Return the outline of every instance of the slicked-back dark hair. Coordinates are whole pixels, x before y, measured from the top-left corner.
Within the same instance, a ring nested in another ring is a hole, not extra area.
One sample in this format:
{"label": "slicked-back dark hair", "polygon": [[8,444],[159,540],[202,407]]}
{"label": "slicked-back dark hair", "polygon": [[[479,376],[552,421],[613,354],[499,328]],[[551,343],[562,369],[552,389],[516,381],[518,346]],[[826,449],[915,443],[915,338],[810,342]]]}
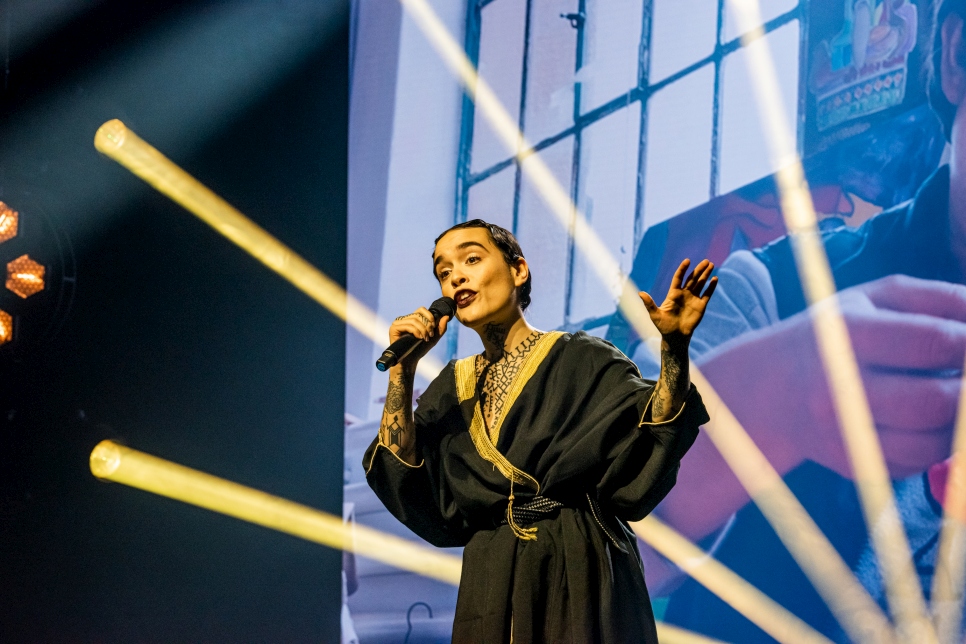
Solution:
{"label": "slicked-back dark hair", "polygon": [[[524,257],[522,250],[515,236],[508,230],[498,225],[489,223],[481,219],[474,219],[455,225],[441,233],[434,241],[434,246],[447,234],[455,230],[470,228],[482,228],[487,230],[491,240],[500,251],[507,265],[512,267],[516,261]],[[517,289],[518,301],[523,311],[531,304],[532,273],[528,271],[527,281]],[[434,267],[434,277],[436,277],[435,266]]]}
{"label": "slicked-back dark hair", "polygon": [[[964,30],[966,30],[966,0],[935,0],[934,5],[931,45],[926,61],[927,87],[929,102],[942,124],[947,140],[951,140],[951,130],[957,107],[948,101],[942,89],[941,71],[942,55],[942,25],[950,15],[956,14],[964,19]],[[966,69],[966,51],[959,51],[958,63]]]}

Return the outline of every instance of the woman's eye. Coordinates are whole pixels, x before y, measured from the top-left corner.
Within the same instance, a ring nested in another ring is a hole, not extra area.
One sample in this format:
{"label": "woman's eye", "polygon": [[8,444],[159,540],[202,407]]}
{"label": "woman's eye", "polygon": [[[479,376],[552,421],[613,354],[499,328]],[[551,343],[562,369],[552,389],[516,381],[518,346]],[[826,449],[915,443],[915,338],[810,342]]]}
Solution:
{"label": "woman's eye", "polygon": [[474,256],[472,256],[467,259],[467,263],[474,263],[478,262],[481,258]]}

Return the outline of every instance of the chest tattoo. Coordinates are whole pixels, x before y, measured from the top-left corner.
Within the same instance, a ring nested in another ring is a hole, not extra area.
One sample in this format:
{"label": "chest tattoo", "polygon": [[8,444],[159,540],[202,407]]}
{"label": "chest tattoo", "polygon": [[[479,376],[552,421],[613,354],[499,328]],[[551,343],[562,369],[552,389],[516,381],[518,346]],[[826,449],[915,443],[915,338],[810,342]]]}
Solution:
{"label": "chest tattoo", "polygon": [[477,355],[476,360],[476,373],[478,381],[483,378],[480,388],[480,400],[481,408],[487,427],[490,431],[497,425],[502,416],[511,385],[527,355],[531,352],[538,340],[543,335],[540,331],[535,331],[510,352],[493,362],[489,362],[484,355]]}

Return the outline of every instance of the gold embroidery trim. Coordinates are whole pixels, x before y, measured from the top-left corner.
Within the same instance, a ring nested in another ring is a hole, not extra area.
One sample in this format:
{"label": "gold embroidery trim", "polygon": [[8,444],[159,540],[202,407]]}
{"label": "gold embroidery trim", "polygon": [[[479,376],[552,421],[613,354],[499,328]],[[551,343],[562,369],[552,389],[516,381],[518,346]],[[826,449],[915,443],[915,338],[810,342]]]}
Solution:
{"label": "gold embroidery trim", "polygon": [[656,395],[656,390],[655,388],[644,409],[638,427],[651,426],[659,426],[675,422],[680,417],[684,410],[686,403],[682,403],[682,405],[674,416],[669,419],[661,421],[645,421],[644,418],[646,418],[652,404],[654,396]]}
{"label": "gold embroidery trim", "polygon": [[[480,456],[495,466],[512,483],[531,486],[538,494],[541,486],[533,477],[511,464],[495,445],[498,439],[503,420],[528,382],[563,332],[555,331],[543,334],[536,342],[535,346],[525,358],[510,387],[500,417],[492,430],[492,435],[487,435],[479,401],[475,404],[474,413],[469,430],[473,442]],[[455,375],[458,398],[461,403],[475,396],[476,382],[475,355],[457,361],[455,365]]]}
{"label": "gold embroidery trim", "polygon": [[386,449],[401,463],[411,469],[419,469],[425,464],[425,460],[421,461],[418,465],[412,465],[403,460],[394,452],[382,442],[378,442],[373,452],[366,470],[366,475],[368,475],[372,468],[377,454],[380,447]]}

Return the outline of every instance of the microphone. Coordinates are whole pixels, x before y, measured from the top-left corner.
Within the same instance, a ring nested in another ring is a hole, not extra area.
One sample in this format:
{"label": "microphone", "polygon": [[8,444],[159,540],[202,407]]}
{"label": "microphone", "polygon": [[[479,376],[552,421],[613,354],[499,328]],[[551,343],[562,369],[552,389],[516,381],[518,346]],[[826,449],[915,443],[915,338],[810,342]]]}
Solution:
{"label": "microphone", "polygon": [[[409,355],[422,341],[417,337],[409,333],[405,333],[387,348],[376,363],[376,368],[383,372],[394,366],[402,359]],[[448,297],[443,297],[436,300],[428,309],[433,316],[436,326],[443,317],[454,317],[456,309],[455,301]]]}

